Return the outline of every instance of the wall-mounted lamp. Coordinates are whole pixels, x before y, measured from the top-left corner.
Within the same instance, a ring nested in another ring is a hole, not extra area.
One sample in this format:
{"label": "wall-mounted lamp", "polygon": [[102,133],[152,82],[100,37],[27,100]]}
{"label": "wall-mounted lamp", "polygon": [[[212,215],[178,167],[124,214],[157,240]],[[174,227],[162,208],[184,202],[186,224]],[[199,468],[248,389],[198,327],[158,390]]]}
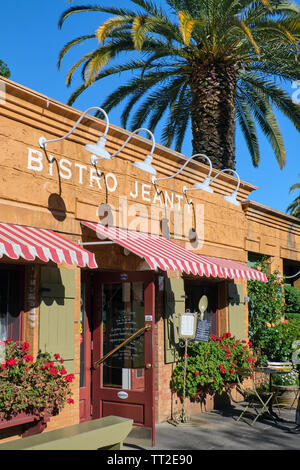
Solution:
{"label": "wall-mounted lamp", "polygon": [[[153,154],[155,146],[155,139],[153,134],[148,129],[144,129],[142,126],[140,129],[135,129],[128,137],[122,146],[116,152],[109,156],[109,158],[112,158],[119,154],[128,143],[134,134],[136,134],[141,131],[145,131],[149,133],[152,139],[152,147],[150,152],[147,156],[144,161],[140,162],[135,162],[134,165],[135,166],[148,173],[156,174],[156,172],[155,168],[153,168],[152,164]],[[102,158],[106,158],[101,156],[98,158],[93,155],[92,154],[91,161],[94,166],[95,166],[98,160],[102,160]]]}
{"label": "wall-mounted lamp", "polygon": [[221,174],[225,172],[230,172],[236,175],[238,182],[236,189],[229,195],[225,195],[221,197],[228,202],[237,206],[240,206],[240,204],[237,200],[237,194],[240,184],[240,178],[237,172],[231,169],[224,169],[220,171],[219,171],[211,181],[208,176],[203,182],[204,183],[195,183],[193,188],[187,188],[185,185],[183,188],[183,192],[187,200],[186,192],[189,191],[198,190],[200,189],[210,193],[213,193],[213,189],[211,187],[211,183]]}
{"label": "wall-mounted lamp", "polygon": [[106,128],[103,135],[100,138],[96,144],[87,144],[85,147],[86,150],[102,158],[108,159],[112,157],[110,155],[105,148],[107,135],[109,127],[109,121],[107,113],[103,109],[99,107],[91,107],[84,111],[73,127],[65,136],[56,139],[46,140],[43,136],[39,140],[39,144],[41,148],[45,149],[46,145],[50,143],[59,141],[65,139],[73,133],[73,132],[88,112],[92,110],[97,110],[102,112],[105,117],[106,121]]}
{"label": "wall-mounted lamp", "polygon": [[[141,131],[145,131],[149,133],[152,139],[152,147],[150,152],[146,157],[144,161],[140,162],[138,161],[134,163],[134,166],[141,169],[142,170],[152,174],[156,174],[156,170],[155,169],[152,165],[153,155],[154,149],[156,144],[154,136],[152,132],[145,128],[141,128],[134,130],[128,137],[122,146],[113,154],[108,157],[111,158],[119,154],[124,148],[130,140],[134,134],[135,134]],[[97,161],[103,158],[103,157],[98,158],[93,155],[91,159],[92,164],[96,165]]]}
{"label": "wall-mounted lamp", "polygon": [[[159,181],[168,180],[173,178],[177,176],[193,158],[199,157],[203,157],[208,161],[210,168],[209,174],[207,178],[206,179],[210,180],[210,176],[212,171],[212,164],[210,159],[204,154],[195,154],[187,159],[185,163],[183,165],[177,172],[172,175],[168,177],[157,178],[154,176],[152,176],[152,183],[155,187],[156,188],[156,192],[159,193],[159,192],[156,187],[157,182]],[[146,164],[143,168],[139,167],[145,171],[154,175],[156,174],[156,169],[155,172],[148,171]]]}

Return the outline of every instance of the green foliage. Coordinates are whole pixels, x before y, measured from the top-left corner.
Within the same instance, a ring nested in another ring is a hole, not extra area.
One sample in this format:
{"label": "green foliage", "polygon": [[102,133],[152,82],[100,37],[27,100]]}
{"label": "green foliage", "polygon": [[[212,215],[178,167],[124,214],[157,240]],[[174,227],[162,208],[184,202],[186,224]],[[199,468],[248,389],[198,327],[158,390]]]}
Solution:
{"label": "green foliage", "polygon": [[[300,70],[297,65],[300,30],[299,26],[300,8],[294,2],[283,0],[250,1],[221,0],[217,2],[192,0],[165,0],[169,8],[163,11],[154,0],[132,0],[132,8],[108,6],[73,6],[64,11],[59,21],[60,27],[75,14],[100,13],[111,15],[99,26],[97,32],[72,39],[62,49],[59,55],[58,66],[69,51],[85,41],[91,43],[91,51],[77,61],[71,68],[65,82],[70,85],[75,71],[81,68],[82,83],[71,95],[68,104],[73,104],[80,94],[97,81],[117,74],[132,73],[132,77],[127,83],[120,79],[121,85],[99,104],[108,111],[125,101],[121,117],[123,126],[135,129],[146,125],[152,132],[164,117],[165,124],[162,130],[162,144],[169,146],[175,144],[175,149],[180,152],[186,131],[191,122],[191,112],[193,105],[197,110],[197,96],[192,97],[190,85],[193,76],[200,77],[200,70],[211,70],[211,64],[221,64],[236,69],[235,105],[237,121],[243,133],[254,165],[258,165],[260,161],[257,124],[268,139],[281,168],[285,163],[285,149],[280,129],[273,110],[280,110],[300,130],[300,108],[280,84],[285,81],[289,84],[294,80],[300,80]],[[225,94],[212,76],[212,82],[216,82],[215,96]],[[204,73],[201,88],[206,88],[207,82]]]}
{"label": "green foliage", "polygon": [[[251,377],[255,361],[252,356],[250,348],[251,344],[238,340],[229,333],[227,333],[220,337],[211,336],[208,342],[195,342],[188,349],[186,376],[186,398],[204,400],[207,394],[213,395],[215,393],[221,394],[226,387],[236,383],[237,377],[236,372],[238,368],[242,368],[248,371]],[[176,366],[173,372],[171,383],[171,389],[176,392],[179,397],[183,397],[184,357]]]}
{"label": "green foliage", "polygon": [[11,74],[10,75],[10,71],[7,65],[1,60],[0,61],[0,76],[2,76],[8,78],[9,78]]}
{"label": "green foliage", "polygon": [[266,323],[264,328],[261,329],[259,339],[256,345],[259,345],[259,358],[261,363],[266,364],[267,360],[277,362],[284,362],[291,361],[292,357],[292,345],[294,341],[300,338],[300,324],[295,320],[286,320],[282,323],[280,320],[275,323]]}
{"label": "green foliage", "polygon": [[[248,281],[249,310],[249,338],[253,343],[257,355],[261,364],[265,364],[269,361],[290,361],[292,354],[292,342],[300,338],[300,323],[296,320],[284,320],[285,307],[285,301],[283,281],[276,271],[274,274],[267,273],[268,280],[267,284],[256,281]],[[262,261],[260,264],[262,270],[266,272],[267,268],[266,262]]]}
{"label": "green foliage", "polygon": [[300,314],[300,291],[294,287],[290,285],[286,284],[284,287],[285,301],[285,313],[287,314],[292,313],[296,314]]}
{"label": "green foliage", "polygon": [[63,365],[63,359],[56,353],[53,358],[49,353],[42,354],[34,361],[32,356],[28,354],[29,344],[17,342],[8,339],[0,343],[1,347],[0,368],[0,418],[9,419],[21,412],[34,414],[41,418],[47,412],[52,415],[56,415],[64,406],[66,402],[72,403],[70,384],[74,378],[74,374],[68,374]]}

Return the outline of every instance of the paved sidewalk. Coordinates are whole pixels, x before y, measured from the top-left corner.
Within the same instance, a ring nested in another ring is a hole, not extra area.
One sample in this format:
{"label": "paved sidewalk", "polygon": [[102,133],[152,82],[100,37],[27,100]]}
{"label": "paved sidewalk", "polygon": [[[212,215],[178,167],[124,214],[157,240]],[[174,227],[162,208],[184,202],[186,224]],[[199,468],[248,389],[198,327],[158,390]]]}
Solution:
{"label": "paved sidewalk", "polygon": [[125,450],[229,450],[300,450],[300,434],[296,435],[287,431],[295,426],[295,410],[280,410],[280,417],[285,420],[276,424],[271,420],[259,420],[251,427],[251,420],[247,415],[237,423],[236,419],[240,412],[239,408],[232,407],[231,409],[224,411],[213,411],[207,412],[191,417],[191,425],[175,426],[167,422],[156,425],[156,444],[153,448],[148,439],[143,438],[142,434],[138,438],[138,434],[132,436],[124,447]]}

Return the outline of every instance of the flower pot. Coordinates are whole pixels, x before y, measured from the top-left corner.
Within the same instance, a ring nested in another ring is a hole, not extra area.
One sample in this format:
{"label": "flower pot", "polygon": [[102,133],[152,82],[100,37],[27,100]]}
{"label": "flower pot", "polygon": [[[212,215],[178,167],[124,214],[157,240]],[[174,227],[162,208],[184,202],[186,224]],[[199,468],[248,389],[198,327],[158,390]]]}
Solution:
{"label": "flower pot", "polygon": [[297,385],[274,385],[273,384],[272,389],[275,393],[274,399],[273,400],[273,404],[275,405],[277,404],[283,407],[292,408],[290,407],[296,408],[297,406],[298,400],[296,399],[299,388]]}

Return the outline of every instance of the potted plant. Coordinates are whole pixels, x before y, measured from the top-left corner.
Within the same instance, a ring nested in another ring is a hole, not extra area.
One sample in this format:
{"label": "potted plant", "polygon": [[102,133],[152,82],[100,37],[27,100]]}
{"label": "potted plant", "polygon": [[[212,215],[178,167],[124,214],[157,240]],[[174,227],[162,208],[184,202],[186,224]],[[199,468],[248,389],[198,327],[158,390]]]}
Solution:
{"label": "potted plant", "polygon": [[57,415],[66,403],[73,403],[72,394],[70,386],[74,378],[74,374],[68,374],[63,365],[63,360],[57,353],[52,357],[49,353],[39,354],[35,360],[29,353],[29,343],[15,341],[9,339],[1,342],[0,369],[0,426],[2,428],[33,421],[39,422],[44,424],[51,416]]}
{"label": "potted plant", "polygon": [[273,385],[272,387],[275,394],[274,402],[280,405],[289,407],[293,406],[297,407],[297,402],[296,397],[299,390],[299,371],[295,368],[286,374],[278,374],[274,375],[273,380]]}
{"label": "potted plant", "polygon": [[[185,396],[189,398],[193,401],[198,401],[205,402],[207,395],[221,396],[229,387],[233,387],[237,380],[237,369],[242,368],[249,372],[249,377],[253,375],[253,370],[255,363],[250,347],[253,343],[239,340],[227,332],[221,337],[211,335],[208,342],[196,342],[189,346],[186,367],[186,385]],[[183,383],[184,361],[183,359],[177,363],[173,373],[171,384],[171,388],[179,397],[183,397]]]}

